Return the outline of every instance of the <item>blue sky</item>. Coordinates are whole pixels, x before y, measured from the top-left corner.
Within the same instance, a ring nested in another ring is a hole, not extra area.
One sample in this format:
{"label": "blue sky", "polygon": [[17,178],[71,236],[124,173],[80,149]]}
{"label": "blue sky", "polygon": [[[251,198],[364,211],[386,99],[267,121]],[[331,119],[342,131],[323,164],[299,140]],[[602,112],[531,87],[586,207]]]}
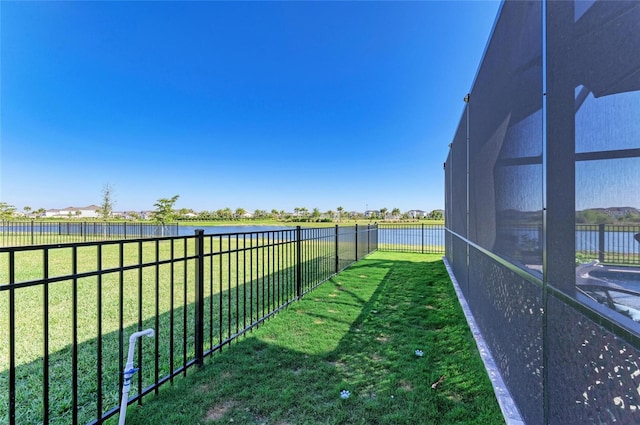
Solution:
{"label": "blue sky", "polygon": [[0,7],[1,108],[0,199],[19,208],[55,208],[100,204],[105,183],[113,187],[116,210],[148,210],[159,199],[180,195],[175,207],[202,210],[236,208],[292,211],[295,207],[355,210],[390,208],[430,210],[443,207],[443,163],[463,109],[463,98],[471,86],[499,7],[499,1],[331,2],[1,2]]}

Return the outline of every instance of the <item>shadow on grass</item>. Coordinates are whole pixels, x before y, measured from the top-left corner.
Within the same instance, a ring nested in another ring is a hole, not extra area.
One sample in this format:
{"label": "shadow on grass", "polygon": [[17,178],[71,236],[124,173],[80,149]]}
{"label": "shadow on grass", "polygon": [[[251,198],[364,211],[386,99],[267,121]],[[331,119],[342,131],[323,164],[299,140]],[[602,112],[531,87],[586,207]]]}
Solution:
{"label": "shadow on grass", "polygon": [[[155,275],[144,279],[144,319],[140,324],[136,323],[139,307],[136,301],[126,301],[124,314],[132,324],[124,327],[123,332],[104,332],[100,339],[93,338],[85,341],[80,337],[77,346],[77,363],[73,362],[73,345],[67,345],[60,349],[50,349],[48,364],[48,379],[45,383],[44,357],[18,365],[15,369],[15,424],[39,424],[45,421],[43,395],[46,389],[48,405],[48,424],[68,424],[74,421],[73,377],[75,365],[77,369],[77,389],[76,412],[78,423],[97,421],[105,411],[116,411],[120,401],[121,371],[127,355],[129,335],[137,330],[150,328],[155,329],[156,338],[143,338],[136,348],[134,364],[141,369],[132,382],[130,397],[135,397],[155,383],[172,375],[186,374],[186,365],[191,364],[194,354],[194,305],[193,282],[177,281],[154,288]],[[226,281],[206,287],[204,304],[205,326],[205,353],[218,350],[238,334],[259,323],[272,312],[296,299],[295,267],[287,267],[242,284]],[[83,323],[91,322],[92,329],[85,332],[93,335],[97,334],[96,279],[78,280],[79,315],[90,314],[91,318],[83,317]],[[107,284],[106,276],[102,296],[102,326],[117,327],[118,309],[118,281]],[[323,275],[334,266],[334,257],[318,257],[303,263],[304,290],[309,291],[323,279]],[[55,327],[54,321],[66,320],[62,327],[65,338],[72,340],[71,313],[71,282],[56,284],[56,290],[64,295],[64,313],[57,318],[50,317],[50,326]],[[9,370],[0,371],[0,423],[9,423]],[[41,330],[33,335],[16,335],[17,350],[32,343],[41,345]],[[130,280],[125,276],[124,293],[136,294],[138,290],[137,275]],[[26,320],[41,320],[41,306],[33,311],[15,311]],[[172,295],[174,300],[173,309],[156,317],[153,312],[156,299],[167,309]],[[41,294],[41,288],[32,288],[38,291],[25,293],[22,298]],[[43,351],[41,347],[33,351],[39,354]],[[138,351],[142,351],[142,361],[139,360]]]}
{"label": "shadow on grass", "polygon": [[[7,369],[0,372],[0,423],[39,424],[45,421],[44,392],[48,405],[48,424],[66,424],[74,422],[74,410],[79,424],[100,421],[105,412],[116,412],[120,401],[121,373],[127,354],[129,335],[141,329],[155,328],[155,338],[143,338],[137,347],[134,363],[141,370],[132,381],[130,397],[136,397],[160,381],[166,381],[173,375],[186,374],[188,366],[192,365],[195,350],[194,323],[194,282],[178,269],[172,278],[159,278],[161,270],[144,277],[125,276],[123,292],[126,297],[123,313],[126,317],[123,331],[104,332],[100,338],[85,338],[97,333],[97,285],[95,279],[78,279],[78,339],[76,361],[71,343],[73,333],[71,317],[73,302],[71,281],[56,283],[48,299],[58,306],[16,308],[16,316],[29,323],[42,321],[42,309],[49,314],[49,333],[62,333],[66,345],[54,350],[50,341],[47,380],[45,374],[41,324],[31,327],[30,334],[16,334],[16,351],[29,349],[28,353],[20,354],[37,360],[19,363],[15,369],[15,420],[9,420],[9,373]],[[296,267],[284,267],[274,271],[272,265],[271,272],[242,284],[237,282],[236,271],[221,273],[219,282],[217,270],[210,283],[205,285],[204,314],[204,353],[220,350],[239,334],[261,323],[275,311],[296,299]],[[310,297],[313,289],[331,274],[334,264],[334,256],[319,256],[305,261],[302,266],[303,289]],[[117,280],[110,280],[105,274],[101,296],[103,329],[117,328],[120,298]],[[43,303],[41,286],[17,291],[24,300],[34,298],[36,304]],[[155,317],[154,310],[161,304],[160,311],[171,310]],[[145,319],[137,323],[140,305]],[[264,273],[257,270],[258,264],[254,263],[254,277]],[[77,389],[74,409],[74,368]]]}
{"label": "shadow on grass", "polygon": [[[443,264],[436,255],[376,253],[326,282],[265,325],[222,352],[209,357],[204,367],[160,391],[159,395],[140,407],[130,408],[127,418],[127,424],[215,424],[219,423],[254,424],[493,424],[504,423],[490,383]],[[342,390],[350,391],[349,399],[339,398]],[[415,355],[416,348],[424,351],[422,358]],[[440,380],[435,390],[431,385]]]}

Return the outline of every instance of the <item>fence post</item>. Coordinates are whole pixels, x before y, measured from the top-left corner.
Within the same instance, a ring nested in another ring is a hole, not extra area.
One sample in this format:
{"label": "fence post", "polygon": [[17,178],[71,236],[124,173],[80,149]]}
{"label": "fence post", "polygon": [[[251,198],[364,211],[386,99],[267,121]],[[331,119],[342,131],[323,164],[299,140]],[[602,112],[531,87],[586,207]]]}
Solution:
{"label": "fence post", "polygon": [[196,264],[195,279],[196,283],[195,294],[195,357],[196,363],[200,368],[203,364],[204,338],[204,251],[204,229],[195,229],[196,241]]}
{"label": "fence post", "polygon": [[339,226],[335,224],[335,273],[337,274],[339,271]]}
{"label": "fence post", "polygon": [[424,253],[424,223],[421,223],[421,253],[425,254]]}
{"label": "fence post", "polygon": [[296,289],[297,297],[301,299],[302,293],[302,277],[301,270],[302,266],[301,255],[301,227],[296,225]]}
{"label": "fence post", "polygon": [[358,225],[356,222],[355,227],[355,261],[353,262],[357,262],[358,260]]}
{"label": "fence post", "polygon": [[31,223],[31,227],[30,231],[31,235],[31,245],[34,245],[34,220],[32,220]]}
{"label": "fence post", "polygon": [[370,237],[371,225],[369,224],[367,224],[367,253],[368,255],[371,251],[370,246]]}
{"label": "fence post", "polygon": [[605,260],[605,225],[606,224],[603,223],[599,224],[598,233],[598,258],[600,262],[604,262]]}

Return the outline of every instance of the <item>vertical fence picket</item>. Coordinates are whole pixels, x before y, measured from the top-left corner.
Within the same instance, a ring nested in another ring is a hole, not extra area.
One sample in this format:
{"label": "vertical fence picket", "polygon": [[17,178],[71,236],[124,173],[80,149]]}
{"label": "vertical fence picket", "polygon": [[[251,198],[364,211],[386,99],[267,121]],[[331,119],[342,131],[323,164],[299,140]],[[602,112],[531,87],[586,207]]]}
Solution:
{"label": "vertical fence picket", "polygon": [[195,356],[196,364],[201,367],[203,365],[204,333],[204,317],[203,319],[204,310],[204,230],[199,229],[195,231],[196,237],[196,256],[195,279]]}
{"label": "vertical fence picket", "polygon": [[9,292],[9,407],[9,424],[15,424],[16,410],[16,373],[15,328],[15,290],[14,286],[15,282],[15,251],[9,251],[9,283],[10,287]]}
{"label": "vertical fence picket", "polygon": [[73,425],[78,425],[78,339],[78,335],[77,331],[78,325],[78,281],[77,277],[78,271],[78,261],[77,246],[72,247],[72,272],[73,276],[72,283],[72,389],[73,393],[72,402],[72,421]]}
{"label": "vertical fence picket", "polygon": [[[49,285],[44,284],[43,287],[43,423],[49,423],[49,316],[48,312],[49,300]],[[45,248],[43,251],[43,279],[46,281],[49,277],[49,249]],[[102,394],[98,393],[99,397]]]}
{"label": "vertical fence picket", "polygon": [[299,299],[302,294],[302,262],[301,255],[302,257],[301,244],[301,227],[296,225],[296,240],[295,238],[296,244],[296,295]]}

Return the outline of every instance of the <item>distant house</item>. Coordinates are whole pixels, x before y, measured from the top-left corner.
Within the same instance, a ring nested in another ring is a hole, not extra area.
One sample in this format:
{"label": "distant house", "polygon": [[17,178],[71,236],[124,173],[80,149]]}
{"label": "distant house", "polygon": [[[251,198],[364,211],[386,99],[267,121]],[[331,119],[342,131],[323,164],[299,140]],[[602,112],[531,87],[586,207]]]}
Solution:
{"label": "distant house", "polygon": [[421,218],[425,218],[427,217],[429,213],[425,211],[421,210],[410,210],[406,213],[410,218],[417,219]]}
{"label": "distant house", "polygon": [[380,211],[378,210],[368,210],[364,212],[364,217],[366,218],[375,217],[379,217],[380,215]]}
{"label": "distant house", "polygon": [[52,218],[95,218],[99,216],[98,212],[100,208],[95,205],[91,205],[86,207],[69,207],[61,209],[52,209],[45,211],[45,217]]}

